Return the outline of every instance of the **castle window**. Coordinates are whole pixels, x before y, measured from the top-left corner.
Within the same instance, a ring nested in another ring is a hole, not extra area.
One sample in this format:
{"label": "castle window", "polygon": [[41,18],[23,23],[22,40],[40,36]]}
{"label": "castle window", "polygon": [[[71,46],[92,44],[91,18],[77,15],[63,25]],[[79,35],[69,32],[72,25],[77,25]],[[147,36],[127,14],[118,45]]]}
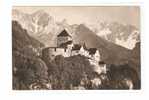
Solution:
{"label": "castle window", "polygon": [[53,49],[56,51],[56,48]]}
{"label": "castle window", "polygon": [[66,53],[66,48],[64,49],[65,51]]}

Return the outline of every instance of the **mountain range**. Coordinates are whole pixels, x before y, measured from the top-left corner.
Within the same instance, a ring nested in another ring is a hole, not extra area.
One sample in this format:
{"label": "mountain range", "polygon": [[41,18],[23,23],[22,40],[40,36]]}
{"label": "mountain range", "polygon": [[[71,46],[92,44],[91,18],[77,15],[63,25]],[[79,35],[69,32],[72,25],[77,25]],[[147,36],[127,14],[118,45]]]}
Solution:
{"label": "mountain range", "polygon": [[109,41],[122,46],[129,49],[133,49],[134,48],[136,43],[140,41],[140,36],[139,29],[136,27],[132,25],[128,24],[122,24],[117,22],[113,22],[109,23],[104,21],[103,22],[101,21],[99,22],[97,22],[96,25],[89,25],[88,27],[95,33],[99,36]]}
{"label": "mountain range", "polygon": [[[21,11],[14,9],[13,8],[12,14],[12,18],[13,20],[17,20],[22,26],[25,30],[26,28],[29,34],[30,35],[34,37],[47,46],[51,46],[55,45],[55,42],[54,42],[56,38],[55,36],[61,32],[64,28],[70,33],[73,35],[75,35],[72,33],[76,33],[76,28],[80,26],[77,24],[69,25],[66,19],[64,19],[60,22],[56,21],[53,16],[43,10],[39,10],[35,12],[30,14],[21,12]],[[126,25],[116,22],[110,22],[100,21],[95,24],[90,25],[84,24],[87,28],[91,30],[93,33],[102,38],[116,44],[132,50],[137,42],[140,42],[140,36],[139,29],[132,25],[126,24]],[[47,41],[50,40],[52,41]]]}

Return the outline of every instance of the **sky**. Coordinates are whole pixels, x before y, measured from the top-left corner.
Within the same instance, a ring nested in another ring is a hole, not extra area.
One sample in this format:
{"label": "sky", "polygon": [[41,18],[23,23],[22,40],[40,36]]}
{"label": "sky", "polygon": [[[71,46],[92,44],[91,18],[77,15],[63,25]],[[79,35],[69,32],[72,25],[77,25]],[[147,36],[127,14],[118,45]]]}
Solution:
{"label": "sky", "polygon": [[137,6],[81,6],[61,6],[43,6],[45,7],[39,6],[23,6],[25,7],[17,6],[16,8],[16,6],[12,8],[15,9],[17,9],[25,13],[30,13],[30,14],[38,10],[43,10],[48,13],[49,13],[49,15],[53,16],[56,21],[63,21],[61,20],[66,19],[69,24],[79,24],[83,23],[90,24],[95,24],[99,21],[116,22],[114,21],[124,24],[129,24],[134,25],[138,28],[140,28],[140,8]]}

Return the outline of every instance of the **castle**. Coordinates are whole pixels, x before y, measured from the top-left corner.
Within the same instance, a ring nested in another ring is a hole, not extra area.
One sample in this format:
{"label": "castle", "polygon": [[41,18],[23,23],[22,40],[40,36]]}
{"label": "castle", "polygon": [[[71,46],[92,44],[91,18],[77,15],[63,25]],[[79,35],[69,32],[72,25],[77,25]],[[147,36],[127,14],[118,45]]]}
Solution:
{"label": "castle", "polygon": [[[84,45],[76,44],[73,43],[73,40],[71,35],[64,29],[61,33],[57,35],[57,46],[53,47],[48,47],[43,49],[42,51],[42,55],[43,57],[47,56],[51,58],[49,59],[53,59],[56,57],[54,56],[61,55],[64,57],[68,57],[76,55],[80,55],[84,56],[88,58],[90,63],[91,64],[95,66],[96,70],[102,70],[98,68],[100,67],[98,67],[100,63],[99,63],[101,59],[100,58],[100,54],[97,48],[87,48],[84,42]],[[102,63],[101,66],[103,66],[104,64],[104,67],[103,67],[105,70],[105,64]]]}

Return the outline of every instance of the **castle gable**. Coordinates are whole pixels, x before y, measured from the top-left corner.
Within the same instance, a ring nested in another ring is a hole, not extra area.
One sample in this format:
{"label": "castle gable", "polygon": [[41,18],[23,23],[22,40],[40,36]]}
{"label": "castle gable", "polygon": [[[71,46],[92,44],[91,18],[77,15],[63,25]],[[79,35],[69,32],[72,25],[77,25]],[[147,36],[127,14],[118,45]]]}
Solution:
{"label": "castle gable", "polygon": [[57,47],[65,46],[67,44],[72,42],[72,37],[68,34],[66,30],[65,29],[58,35],[57,36]]}
{"label": "castle gable", "polygon": [[56,36],[58,37],[71,37],[65,29],[58,35]]}

